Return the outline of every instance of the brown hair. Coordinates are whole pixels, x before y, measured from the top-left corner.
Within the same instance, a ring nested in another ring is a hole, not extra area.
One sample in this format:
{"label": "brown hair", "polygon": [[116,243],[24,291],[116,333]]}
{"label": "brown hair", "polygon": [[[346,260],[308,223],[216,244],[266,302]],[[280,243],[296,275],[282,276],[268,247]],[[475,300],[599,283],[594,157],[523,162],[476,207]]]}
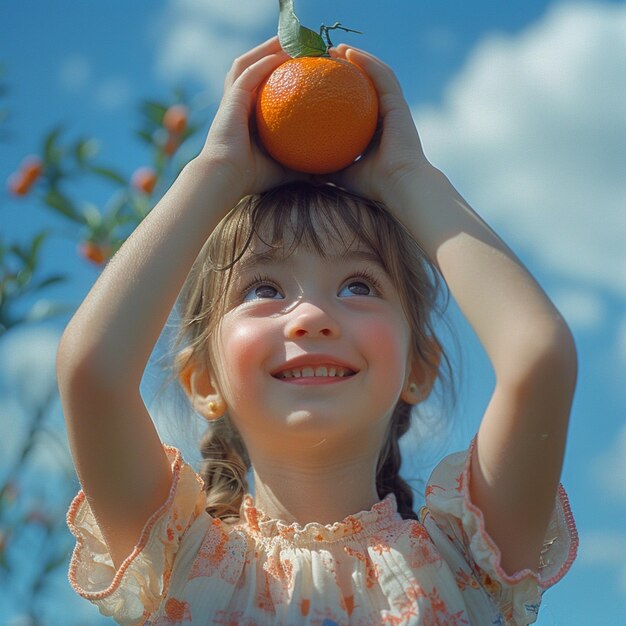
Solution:
{"label": "brown hair", "polygon": [[[345,247],[361,244],[376,253],[397,289],[411,330],[413,356],[419,358],[433,377],[451,383],[450,364],[434,331],[434,313],[437,312],[442,283],[437,272],[408,231],[382,206],[334,186],[298,182],[288,184],[257,195],[246,197],[224,218],[210,236],[192,269],[179,299],[181,327],[177,345],[186,345],[185,358],[176,363],[180,372],[192,359],[210,368],[212,351],[218,325],[228,306],[226,295],[232,279],[232,270],[256,238],[268,246],[282,250],[286,257],[302,244],[324,256],[328,240],[340,241]],[[211,422],[200,443],[203,460],[201,471],[207,494],[207,511],[213,516],[224,519],[238,517],[243,496],[247,490],[246,474],[251,465],[244,443],[228,416]],[[382,498],[392,491],[396,495],[399,511],[404,518],[417,518],[413,509],[413,493],[409,485],[400,475],[401,456],[398,441],[410,426],[412,406],[399,399],[378,459],[376,484],[378,495]]]}

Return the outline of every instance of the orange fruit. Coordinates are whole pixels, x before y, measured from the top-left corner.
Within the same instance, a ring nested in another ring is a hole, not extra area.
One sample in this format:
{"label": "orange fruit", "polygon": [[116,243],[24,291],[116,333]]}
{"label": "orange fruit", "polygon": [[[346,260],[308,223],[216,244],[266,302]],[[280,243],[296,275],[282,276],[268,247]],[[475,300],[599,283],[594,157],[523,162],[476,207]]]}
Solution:
{"label": "orange fruit", "polygon": [[339,170],[349,165],[366,149],[376,129],[378,118],[378,100],[376,91],[369,77],[356,65],[347,61],[325,57],[300,57],[288,60],[271,73],[259,89],[256,106],[256,124],[261,142],[272,157],[290,169],[313,174],[325,174]]}
{"label": "orange fruit", "polygon": [[163,146],[163,152],[168,156],[172,156],[176,151],[180,145],[180,135],[176,133],[169,132],[167,139]]}
{"label": "orange fruit", "polygon": [[24,175],[20,172],[13,172],[8,179],[7,184],[9,191],[13,194],[17,196],[24,196],[30,191],[31,184]]}
{"label": "orange fruit", "polygon": [[164,114],[163,123],[164,128],[171,133],[178,134],[182,134],[186,128],[188,117],[188,110],[186,106],[178,104],[180,105],[173,105],[168,108]]}
{"label": "orange fruit", "polygon": [[11,175],[8,180],[8,185],[9,191],[15,195],[22,196],[26,195],[30,190],[33,185],[41,175],[43,171],[43,164],[42,160],[35,156],[28,156],[23,161],[19,170]]}
{"label": "orange fruit", "polygon": [[131,180],[133,186],[139,191],[148,195],[150,195],[154,189],[157,179],[157,174],[151,167],[139,167],[133,174]]}
{"label": "orange fruit", "polygon": [[111,253],[110,247],[104,244],[99,244],[92,241],[83,241],[78,248],[79,255],[97,265],[101,265],[107,261]]}
{"label": "orange fruit", "polygon": [[21,173],[30,186],[39,178],[43,171],[43,162],[37,156],[30,156],[24,160],[21,166]]}

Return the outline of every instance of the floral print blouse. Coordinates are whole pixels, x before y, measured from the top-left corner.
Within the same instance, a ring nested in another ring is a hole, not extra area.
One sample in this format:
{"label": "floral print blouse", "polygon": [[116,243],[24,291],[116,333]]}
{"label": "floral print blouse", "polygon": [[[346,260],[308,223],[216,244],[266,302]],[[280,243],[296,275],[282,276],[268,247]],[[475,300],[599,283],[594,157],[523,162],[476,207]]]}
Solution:
{"label": "floral print blouse", "polygon": [[401,519],[392,493],[367,511],[362,511],[331,525],[312,523],[301,526],[267,518],[255,505],[251,495],[244,499],[239,523],[229,526],[205,513],[201,478],[182,459],[178,450],[165,446],[173,468],[173,480],[168,499],[148,521],[133,551],[116,571],[82,490],[75,498],[68,513],[68,526],[77,539],[68,574],[76,593],[98,605],[100,612],[123,625],[144,625],[300,626],[388,625],[419,626],[519,626],[535,622],[543,592],[564,575],[575,558],[578,539],[565,491],[560,487],[543,547],[538,573],[527,570],[509,574],[500,567],[500,551],[486,532],[481,511],[471,502],[468,491],[469,464],[472,450],[449,455],[435,469],[426,487],[426,504],[419,513],[420,521]]}

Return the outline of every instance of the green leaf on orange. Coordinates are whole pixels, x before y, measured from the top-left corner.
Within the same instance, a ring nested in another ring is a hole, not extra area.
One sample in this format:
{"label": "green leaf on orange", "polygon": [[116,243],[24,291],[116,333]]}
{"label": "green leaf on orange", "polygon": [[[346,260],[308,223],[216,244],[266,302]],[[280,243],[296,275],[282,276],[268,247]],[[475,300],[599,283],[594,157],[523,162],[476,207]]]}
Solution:
{"label": "green leaf on orange", "polygon": [[323,38],[316,32],[301,25],[294,11],[293,0],[279,0],[279,6],[280,10],[279,14],[278,33],[279,41],[282,48],[288,55],[294,58],[308,56],[328,56],[327,46]]}

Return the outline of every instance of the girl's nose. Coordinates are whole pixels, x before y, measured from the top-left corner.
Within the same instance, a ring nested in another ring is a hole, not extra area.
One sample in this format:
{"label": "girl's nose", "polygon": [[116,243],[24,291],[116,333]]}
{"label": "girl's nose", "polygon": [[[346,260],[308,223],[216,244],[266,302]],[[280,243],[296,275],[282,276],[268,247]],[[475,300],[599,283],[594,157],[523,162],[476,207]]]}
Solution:
{"label": "girl's nose", "polygon": [[331,338],[339,336],[340,332],[339,324],[328,312],[312,303],[308,302],[304,303],[300,303],[293,312],[289,320],[285,326],[285,334],[287,338],[292,339],[307,337],[326,337]]}

